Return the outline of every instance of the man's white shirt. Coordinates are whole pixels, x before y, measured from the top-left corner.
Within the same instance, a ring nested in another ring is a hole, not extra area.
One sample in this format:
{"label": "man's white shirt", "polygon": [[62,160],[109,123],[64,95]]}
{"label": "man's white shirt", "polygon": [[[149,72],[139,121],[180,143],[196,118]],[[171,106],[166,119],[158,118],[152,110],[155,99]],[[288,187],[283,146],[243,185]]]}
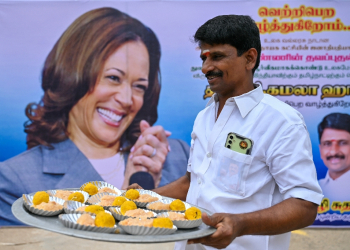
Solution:
{"label": "man's white shirt", "polygon": [[334,180],[329,176],[329,172],[327,170],[327,173],[324,179],[320,179],[319,182],[323,192],[324,196],[330,200],[331,201],[338,201],[342,202],[346,201],[350,201],[350,194],[349,190],[350,180],[350,171],[345,172],[345,173],[336,179]]}
{"label": "man's white shirt", "polygon": [[[264,94],[260,85],[256,85],[255,89],[245,94],[228,99],[217,120],[216,119],[217,105],[217,97],[215,93],[204,110],[198,114],[193,127],[190,156],[187,169],[191,174],[191,181],[186,201],[215,213],[246,213],[268,208],[290,197],[300,198],[320,205],[323,196],[319,185],[317,181],[316,172],[312,157],[311,144],[308,132],[302,116],[299,112],[270,95]],[[273,236],[244,236],[236,238],[226,249],[277,250],[288,249],[290,233]],[[232,132],[253,140],[253,146],[251,155],[239,153],[225,147],[227,136]],[[174,249],[184,249],[184,244],[178,243]],[[202,245],[196,245],[193,249],[204,249]],[[229,175],[229,169],[233,170]],[[206,246],[205,249],[213,249]]]}

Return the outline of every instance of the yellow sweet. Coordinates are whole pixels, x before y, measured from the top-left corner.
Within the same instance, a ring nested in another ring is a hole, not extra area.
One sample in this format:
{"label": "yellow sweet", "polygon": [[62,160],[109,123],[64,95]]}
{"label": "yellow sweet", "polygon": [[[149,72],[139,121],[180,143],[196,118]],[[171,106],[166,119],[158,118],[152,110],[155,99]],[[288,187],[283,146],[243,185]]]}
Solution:
{"label": "yellow sweet", "polygon": [[89,205],[91,206],[87,206],[85,209],[85,212],[89,212],[92,213],[97,214],[101,212],[104,212],[104,208],[102,206],[96,205]]}
{"label": "yellow sweet", "polygon": [[119,196],[115,198],[112,204],[112,206],[120,206],[126,201],[127,201],[125,197],[121,196]]}
{"label": "yellow sweet", "polygon": [[111,214],[105,212],[101,212],[97,214],[95,220],[95,225],[98,227],[114,227],[115,223],[115,219],[114,218]]}
{"label": "yellow sweet", "polygon": [[153,227],[168,228],[173,228],[173,222],[168,218],[156,218],[154,219],[153,220]]}
{"label": "yellow sweet", "polygon": [[131,200],[135,200],[135,199],[139,198],[140,195],[138,190],[132,189],[128,190],[125,194],[125,197]]}
{"label": "yellow sweet", "polygon": [[199,209],[195,207],[192,207],[190,208],[185,211],[185,218],[189,220],[196,220],[201,218],[202,217],[201,212]]}
{"label": "yellow sweet", "polygon": [[125,201],[121,206],[120,210],[121,210],[122,215],[125,215],[126,211],[131,210],[137,209],[137,208],[136,204],[132,201]]}
{"label": "yellow sweet", "polygon": [[92,183],[88,183],[84,188],[83,191],[87,192],[90,196],[93,195],[97,194],[98,193],[98,189],[97,186],[93,185]]}
{"label": "yellow sweet", "polygon": [[170,209],[174,211],[182,211],[186,210],[185,205],[181,200],[177,199],[173,201],[170,204]]}
{"label": "yellow sweet", "polygon": [[75,192],[71,194],[70,194],[68,198],[68,200],[76,201],[79,202],[84,203],[84,201],[85,199],[83,194],[79,192]]}
{"label": "yellow sweet", "polygon": [[38,205],[42,203],[43,202],[48,203],[49,201],[49,194],[44,191],[38,191],[40,192],[36,192],[33,198],[33,203],[34,205]]}

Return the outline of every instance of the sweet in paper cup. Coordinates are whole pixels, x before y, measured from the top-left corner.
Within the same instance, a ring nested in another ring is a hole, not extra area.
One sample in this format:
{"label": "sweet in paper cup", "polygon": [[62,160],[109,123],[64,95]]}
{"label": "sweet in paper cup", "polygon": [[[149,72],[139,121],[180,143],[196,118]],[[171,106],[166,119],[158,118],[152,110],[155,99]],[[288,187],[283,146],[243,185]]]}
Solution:
{"label": "sweet in paper cup", "polygon": [[[54,216],[59,214],[63,212],[63,208],[58,210],[53,211],[49,211],[33,207],[33,201],[34,195],[30,194],[22,194],[23,202],[24,207],[32,213],[35,214],[42,216]],[[49,197],[49,201],[53,201],[63,206],[63,205],[65,201],[62,199],[56,197],[50,196]]]}
{"label": "sweet in paper cup", "polygon": [[75,201],[65,201],[63,205],[64,211],[65,213],[70,214],[82,214],[87,213],[91,215],[96,215],[93,213],[82,211],[77,211],[78,208],[83,207],[87,207],[88,205]]}
{"label": "sweet in paper cup", "polygon": [[[166,198],[161,199],[163,200],[153,202],[148,204],[146,207],[149,211],[150,210],[156,212],[158,214],[164,212],[172,211],[169,207],[169,209],[154,209],[150,208],[150,205],[156,203],[156,202],[160,202],[164,204],[169,204],[176,199]],[[175,212],[185,212],[188,208],[192,207],[189,203],[185,202],[183,202],[185,205],[185,210],[181,211],[173,211]]]}
{"label": "sweet in paper cup", "polygon": [[80,188],[80,190],[84,190],[84,187],[88,184],[90,183],[94,185],[98,188],[99,191],[104,188],[108,188],[112,189],[115,193],[109,193],[112,194],[117,194],[115,195],[120,196],[122,193],[123,192],[111,184],[108,183],[103,181],[89,181],[91,182],[84,183]]}
{"label": "sweet in paper cup", "polygon": [[[128,216],[122,215],[120,207],[112,207],[110,208],[109,209],[110,213],[111,212],[115,219],[120,221],[124,220],[128,218],[136,218],[138,217]],[[146,212],[152,212],[153,215],[149,217],[146,218],[152,218],[157,217],[157,214],[154,212],[149,210],[141,209],[144,210]]]}
{"label": "sweet in paper cup", "polygon": [[[119,195],[111,193],[98,193],[90,197],[87,201],[88,204],[95,205],[99,205],[100,201],[101,202],[102,197],[106,195],[118,197]],[[100,205],[101,206],[106,210],[107,210],[111,207],[115,207],[113,206],[106,206]]]}
{"label": "sweet in paper cup", "polygon": [[[114,227],[106,227],[88,226],[82,225],[77,223],[77,220],[83,215],[81,214],[60,214],[58,218],[65,227],[75,229],[87,231],[103,233],[119,233],[119,230],[117,226],[115,224]],[[92,218],[95,219],[95,217],[93,214]],[[106,211],[106,212],[110,213],[107,211]]]}
{"label": "sweet in paper cup", "polygon": [[172,234],[176,232],[177,228],[174,224],[170,230],[170,228],[152,227],[128,225],[122,225],[122,221],[118,223],[118,226],[123,229],[126,233],[134,235],[165,235]]}
{"label": "sweet in paper cup", "polygon": [[[140,195],[147,194],[153,197],[158,198],[157,202],[158,201],[162,200],[163,197],[155,192],[154,192],[150,190],[137,189],[135,190],[139,191]],[[148,204],[152,202],[145,202],[137,201],[137,198],[136,200],[132,200],[137,206],[138,207],[146,207],[147,205]],[[123,196],[125,197],[126,192],[123,192],[122,195]]]}
{"label": "sweet in paper cup", "polygon": [[[202,223],[202,218],[195,220],[186,220],[188,219],[182,220],[172,220],[174,224],[177,228],[184,229],[188,229],[197,227],[201,225]],[[158,213],[157,217],[165,217],[170,218],[169,216],[169,212],[164,212],[159,214]],[[177,213],[184,215],[185,215],[184,213],[172,211],[172,212]]]}
{"label": "sweet in paper cup", "polygon": [[[87,192],[77,189],[75,190],[62,190],[63,191],[70,191],[68,192],[73,193],[77,192],[82,193],[84,197],[84,202],[82,203],[85,203],[89,197],[89,194]],[[58,190],[47,190],[46,192],[51,196],[54,196],[58,193],[56,192],[61,190]]]}

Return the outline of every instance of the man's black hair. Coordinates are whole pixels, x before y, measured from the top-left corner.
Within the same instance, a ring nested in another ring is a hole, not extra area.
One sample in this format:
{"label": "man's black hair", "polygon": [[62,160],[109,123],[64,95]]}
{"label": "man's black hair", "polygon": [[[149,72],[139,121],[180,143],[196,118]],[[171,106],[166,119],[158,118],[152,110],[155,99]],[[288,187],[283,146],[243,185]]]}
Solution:
{"label": "man's black hair", "polygon": [[331,113],[323,118],[322,122],[318,125],[318,129],[319,139],[321,142],[321,139],[324,129],[329,128],[333,129],[344,130],[350,133],[350,115],[345,113]]}
{"label": "man's black hair", "polygon": [[249,16],[243,15],[222,15],[216,17],[209,20],[200,27],[199,27],[194,36],[194,41],[200,44],[205,43],[210,45],[219,44],[229,44],[237,49],[238,56],[240,56],[245,52],[254,47],[257,50],[258,54],[255,66],[252,71],[253,74],[258,67],[260,62],[261,46],[259,29],[256,24],[254,20]]}

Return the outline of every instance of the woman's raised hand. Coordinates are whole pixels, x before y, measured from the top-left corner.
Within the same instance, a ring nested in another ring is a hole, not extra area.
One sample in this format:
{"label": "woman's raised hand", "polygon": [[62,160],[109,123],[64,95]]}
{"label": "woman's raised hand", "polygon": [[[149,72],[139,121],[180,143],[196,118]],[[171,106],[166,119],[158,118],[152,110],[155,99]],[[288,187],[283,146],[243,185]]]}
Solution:
{"label": "woman's raised hand", "polygon": [[131,175],[136,172],[140,171],[144,171],[148,172],[153,176],[155,183],[155,187],[158,187],[161,179],[161,174],[164,163],[167,155],[170,150],[169,144],[167,138],[171,133],[167,131],[166,132],[162,126],[155,126],[151,127],[146,121],[142,120],[140,124],[141,135],[140,136],[133,147],[131,148],[128,161],[126,168],[125,178],[127,182]]}

